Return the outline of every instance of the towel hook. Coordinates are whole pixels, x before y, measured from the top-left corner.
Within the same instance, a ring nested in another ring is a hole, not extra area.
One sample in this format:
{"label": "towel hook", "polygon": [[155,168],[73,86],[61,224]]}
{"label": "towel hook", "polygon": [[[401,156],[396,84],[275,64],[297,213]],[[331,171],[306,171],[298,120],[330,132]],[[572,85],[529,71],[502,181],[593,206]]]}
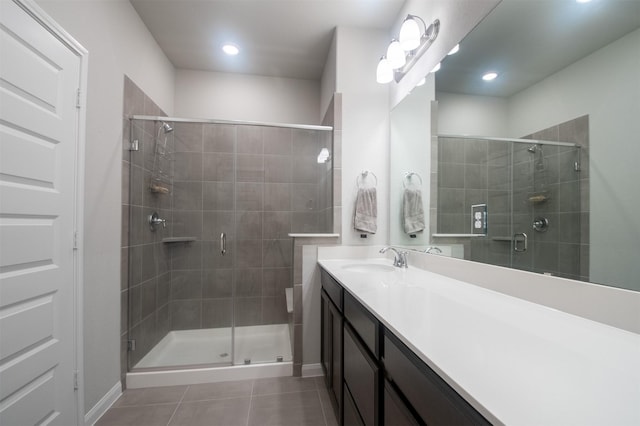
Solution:
{"label": "towel hook", "polygon": [[370,175],[372,175],[374,179],[374,183],[373,187],[377,187],[377,177],[373,172],[366,170],[357,176],[356,180],[356,184],[358,188],[364,188],[366,182],[366,178]]}
{"label": "towel hook", "polygon": [[403,186],[406,190],[407,186],[407,182],[411,185],[412,177],[415,176],[418,178],[420,183],[420,188],[423,184],[423,182],[421,177],[418,173],[414,172],[407,172],[405,173],[405,177],[403,180]]}

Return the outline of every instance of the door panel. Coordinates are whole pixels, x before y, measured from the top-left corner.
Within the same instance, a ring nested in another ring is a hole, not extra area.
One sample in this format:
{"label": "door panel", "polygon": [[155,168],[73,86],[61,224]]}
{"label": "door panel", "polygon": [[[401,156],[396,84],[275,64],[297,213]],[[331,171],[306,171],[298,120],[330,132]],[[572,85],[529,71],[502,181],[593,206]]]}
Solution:
{"label": "door panel", "polygon": [[0,9],[0,136],[0,337],[0,423],[27,425],[41,423],[67,425],[77,424],[77,398],[74,389],[74,373],[76,362],[76,338],[75,255],[73,247],[76,209],[76,183],[79,112],[75,105],[80,81],[80,57],[49,30],[13,1],[1,1]]}

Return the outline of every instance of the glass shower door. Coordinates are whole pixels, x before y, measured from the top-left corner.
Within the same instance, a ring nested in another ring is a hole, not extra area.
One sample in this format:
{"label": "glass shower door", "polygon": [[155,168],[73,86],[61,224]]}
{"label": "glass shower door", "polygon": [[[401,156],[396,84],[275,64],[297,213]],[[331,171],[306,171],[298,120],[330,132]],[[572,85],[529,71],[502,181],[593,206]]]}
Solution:
{"label": "glass shower door", "polygon": [[530,271],[578,279],[580,275],[581,231],[580,174],[580,165],[579,148],[568,144],[540,143],[513,143],[512,236],[511,264],[515,268]]}

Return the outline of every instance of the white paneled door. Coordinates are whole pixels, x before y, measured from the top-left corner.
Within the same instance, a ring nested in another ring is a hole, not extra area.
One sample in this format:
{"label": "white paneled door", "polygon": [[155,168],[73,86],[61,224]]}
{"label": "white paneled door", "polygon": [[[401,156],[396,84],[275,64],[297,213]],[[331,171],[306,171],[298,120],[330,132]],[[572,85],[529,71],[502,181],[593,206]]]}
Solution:
{"label": "white paneled door", "polygon": [[77,389],[78,341],[79,250],[75,242],[79,222],[78,193],[82,122],[79,101],[84,53],[43,17],[35,5],[16,0],[0,0],[0,425],[73,425],[78,423],[78,393]]}

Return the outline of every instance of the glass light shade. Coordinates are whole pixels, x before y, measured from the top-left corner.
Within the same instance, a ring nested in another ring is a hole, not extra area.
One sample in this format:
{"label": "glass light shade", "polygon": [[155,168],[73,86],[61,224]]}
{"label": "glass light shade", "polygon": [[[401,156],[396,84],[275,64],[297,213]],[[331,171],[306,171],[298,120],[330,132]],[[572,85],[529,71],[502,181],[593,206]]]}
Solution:
{"label": "glass light shade", "polygon": [[400,30],[399,39],[400,44],[403,50],[410,51],[416,49],[420,44],[421,33],[418,22],[412,17],[408,16],[403,23]]}
{"label": "glass light shade", "polygon": [[461,45],[457,44],[448,52],[448,55],[452,55],[458,52],[460,48],[460,46]]}
{"label": "glass light shade", "polygon": [[417,87],[423,86],[426,82],[426,77],[424,77],[416,84],[416,88]]}
{"label": "glass light shade", "polygon": [[431,71],[431,73],[435,73],[440,70],[441,66],[441,63],[438,63]]}
{"label": "glass light shade", "polygon": [[393,70],[390,65],[387,59],[384,57],[380,59],[377,67],[376,76],[376,80],[378,83],[385,84],[391,82],[393,79]]}
{"label": "glass light shade", "polygon": [[406,61],[405,52],[402,48],[397,40],[392,40],[388,47],[386,56],[392,69],[397,69],[401,68],[405,65]]}

